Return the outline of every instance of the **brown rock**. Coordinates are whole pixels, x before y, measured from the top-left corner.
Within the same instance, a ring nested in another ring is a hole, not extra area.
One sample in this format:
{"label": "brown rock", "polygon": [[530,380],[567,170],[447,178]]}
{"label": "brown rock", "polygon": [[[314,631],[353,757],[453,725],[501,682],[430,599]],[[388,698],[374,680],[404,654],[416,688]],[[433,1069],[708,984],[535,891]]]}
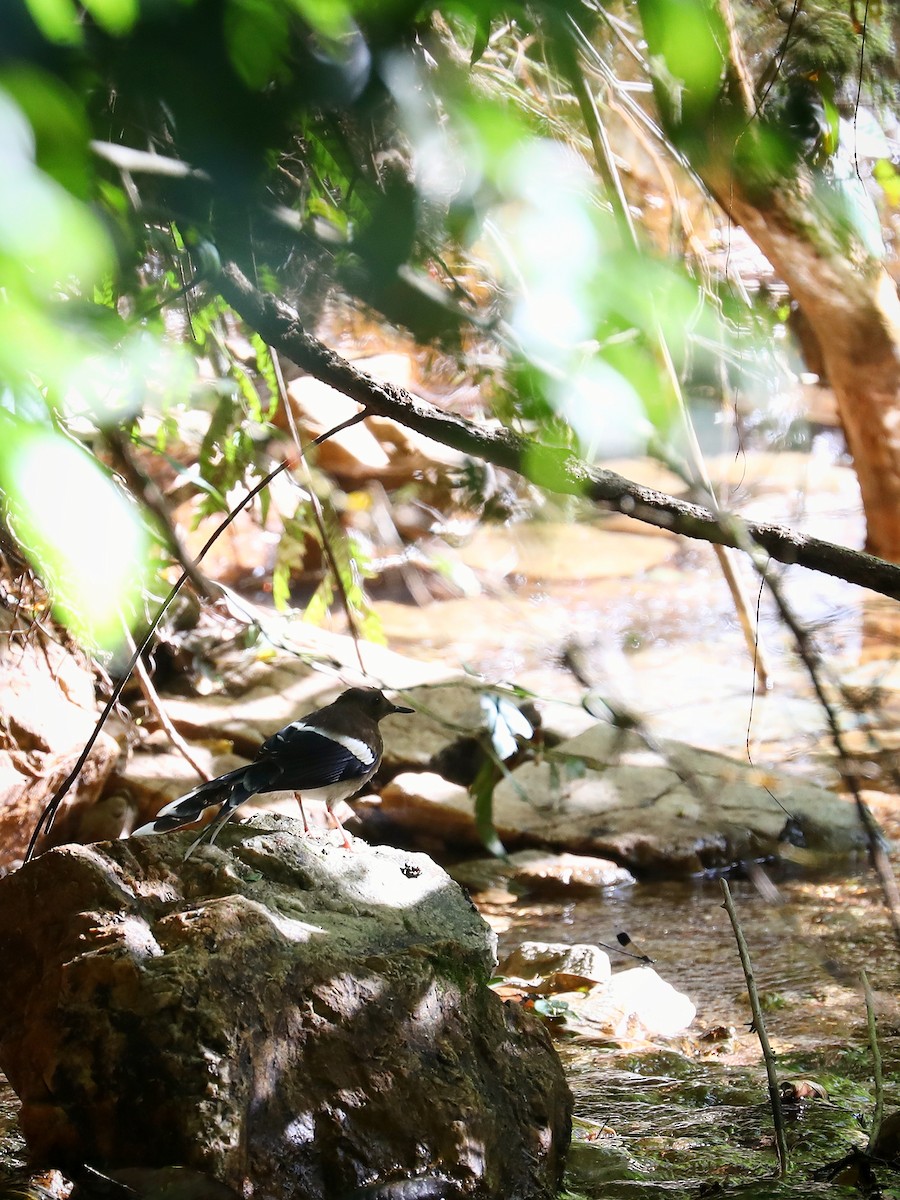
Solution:
{"label": "brown rock", "polygon": [[[435,464],[459,466],[464,459],[461,454],[412,431],[387,418],[369,417],[365,422],[337,432],[318,447],[316,461],[321,468],[335,475],[346,485],[358,485],[376,478],[391,488],[408,482]],[[316,436],[355,415],[360,409],[355,402],[325,383],[308,376],[300,376],[288,385],[288,396],[301,427],[307,435]],[[377,360],[356,360],[360,369],[371,371],[375,378],[408,383],[397,356],[380,356]]]}
{"label": "brown rock", "polygon": [[5,1018],[0,1036],[0,1061],[22,1101],[22,1126],[34,1159],[59,1164],[88,1161],[101,1168],[184,1166],[206,1172],[246,1197],[335,1197],[411,1178],[438,1183],[447,1195],[516,1198],[555,1196],[570,1130],[570,1096],[546,1031],[515,1006],[504,1006],[486,985],[494,962],[494,937],[454,883],[427,858],[357,843],[356,853],[296,836],[297,821],[270,816],[224,829],[217,845],[181,862],[190,834],[171,834],[51,851],[0,882],[0,953],[6,966],[0,985]]}
{"label": "brown rock", "polygon": [[513,880],[524,885],[531,891],[549,893],[564,891],[590,892],[635,883],[634,876],[627,870],[608,859],[566,853],[555,854],[535,850],[519,852],[509,857],[514,869]]}
{"label": "brown rock", "polygon": [[556,992],[607,983],[611,975],[610,959],[606,952],[591,944],[550,943],[530,941],[521,943],[505,959],[499,968],[506,981],[526,987],[531,991],[549,994]]}
{"label": "brown rock", "polygon": [[474,801],[467,788],[448,781],[434,772],[401,772],[382,789],[379,801],[373,806],[358,802],[356,807],[366,827],[379,828],[382,837],[401,837],[420,848],[427,847],[435,853],[450,846],[466,850],[484,847],[475,824]]}
{"label": "brown rock", "polygon": [[[62,644],[47,637],[39,630],[22,628],[16,618],[5,610],[0,613],[0,871],[10,869],[22,859],[36,820],[71,768],[93,730],[97,715],[92,675]],[[86,809],[96,800],[120,752],[115,740],[102,732],[59,814],[51,835],[55,843],[66,839]]]}

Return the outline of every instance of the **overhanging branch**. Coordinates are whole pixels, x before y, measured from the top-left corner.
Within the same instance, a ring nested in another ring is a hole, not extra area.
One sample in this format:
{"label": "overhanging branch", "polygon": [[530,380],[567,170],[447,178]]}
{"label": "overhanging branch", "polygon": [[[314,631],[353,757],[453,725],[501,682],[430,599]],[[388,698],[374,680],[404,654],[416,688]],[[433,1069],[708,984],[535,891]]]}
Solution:
{"label": "overhanging branch", "polygon": [[389,418],[449,447],[515,472],[548,491],[584,497],[597,504],[681,535],[715,544],[744,549],[749,538],[780,563],[807,567],[896,599],[900,598],[900,566],[775,524],[720,519],[705,508],[640,485],[613,472],[588,465],[568,449],[543,445],[508,430],[484,429],[456,415],[445,412],[393,384],[380,382],[361,372],[305,330],[298,313],[276,297],[259,292],[233,263],[225,266],[217,283],[223,297],[270,345],[308,373],[364,406],[370,413]]}

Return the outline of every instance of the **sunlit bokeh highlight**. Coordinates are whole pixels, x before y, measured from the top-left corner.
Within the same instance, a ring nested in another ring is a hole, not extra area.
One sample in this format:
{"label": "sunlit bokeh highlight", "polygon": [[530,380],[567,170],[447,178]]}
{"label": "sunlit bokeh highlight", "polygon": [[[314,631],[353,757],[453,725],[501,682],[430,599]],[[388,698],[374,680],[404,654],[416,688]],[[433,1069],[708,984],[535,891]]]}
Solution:
{"label": "sunlit bokeh highlight", "polygon": [[128,618],[133,616],[148,575],[149,537],[136,509],[86,452],[54,431],[4,417],[0,423],[0,482],[6,501],[6,519],[15,537],[50,590],[56,614],[88,646],[115,653],[124,643]]}

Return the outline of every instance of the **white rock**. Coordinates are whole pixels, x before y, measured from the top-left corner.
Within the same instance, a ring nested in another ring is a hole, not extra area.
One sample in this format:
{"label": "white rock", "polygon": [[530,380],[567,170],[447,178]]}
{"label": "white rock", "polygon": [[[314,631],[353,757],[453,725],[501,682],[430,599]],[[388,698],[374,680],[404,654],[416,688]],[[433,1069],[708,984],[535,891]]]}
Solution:
{"label": "white rock", "polygon": [[688,1028],[696,1014],[696,1007],[690,999],[667,982],[651,967],[643,966],[613,975],[602,992],[590,998],[581,1015],[610,1026],[613,1036],[657,1035],[672,1036]]}

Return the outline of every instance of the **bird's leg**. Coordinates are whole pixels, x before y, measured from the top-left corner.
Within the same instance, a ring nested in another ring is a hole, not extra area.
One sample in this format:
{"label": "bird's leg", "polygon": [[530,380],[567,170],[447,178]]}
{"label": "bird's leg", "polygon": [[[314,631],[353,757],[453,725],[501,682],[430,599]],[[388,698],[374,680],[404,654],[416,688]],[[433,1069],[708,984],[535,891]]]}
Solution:
{"label": "bird's leg", "polygon": [[305,835],[309,835],[310,830],[303,805],[301,793],[296,791],[295,796],[299,807]]}
{"label": "bird's leg", "polygon": [[343,841],[343,847],[347,849],[352,849],[351,843],[345,830],[342,824],[329,805],[326,804],[326,814],[332,825],[332,828],[336,828],[340,831]]}

